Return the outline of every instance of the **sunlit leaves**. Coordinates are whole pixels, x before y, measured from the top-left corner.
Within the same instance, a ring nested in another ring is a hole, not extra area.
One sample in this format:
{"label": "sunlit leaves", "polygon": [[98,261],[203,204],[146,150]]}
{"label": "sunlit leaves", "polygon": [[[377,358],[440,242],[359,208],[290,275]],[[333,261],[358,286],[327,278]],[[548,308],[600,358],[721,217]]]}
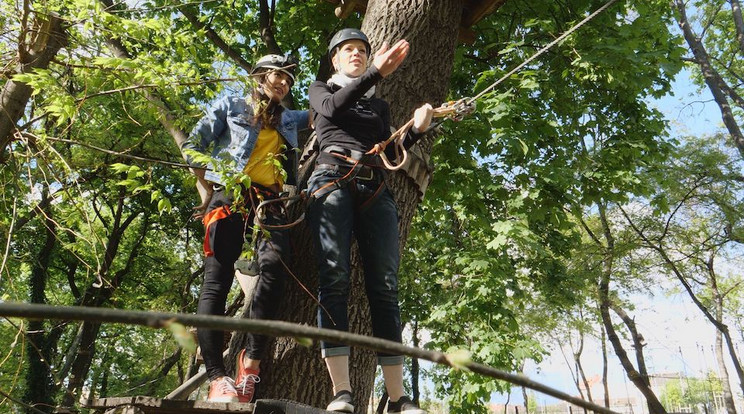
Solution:
{"label": "sunlit leaves", "polygon": [[194,334],[188,330],[185,326],[179,323],[172,321],[170,321],[165,324],[166,327],[172,334],[177,343],[188,352],[192,353],[196,351],[197,346]]}

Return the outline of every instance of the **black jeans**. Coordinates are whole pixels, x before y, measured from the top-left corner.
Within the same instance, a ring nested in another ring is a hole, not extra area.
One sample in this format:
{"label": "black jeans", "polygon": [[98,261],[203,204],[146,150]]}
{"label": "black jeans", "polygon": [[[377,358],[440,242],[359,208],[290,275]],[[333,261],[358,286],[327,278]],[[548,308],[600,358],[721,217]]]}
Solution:
{"label": "black jeans", "polygon": [[[254,215],[250,200],[246,202],[246,210],[250,212],[246,217],[242,213],[230,212],[224,217],[208,225],[206,233],[205,249],[208,244],[212,254],[205,257],[205,273],[198,305],[197,314],[225,315],[226,300],[234,278],[234,264],[240,255],[244,239],[250,242]],[[257,258],[259,269],[259,280],[253,296],[249,316],[253,319],[275,319],[285,289],[288,272],[283,263],[289,263],[290,247],[289,234],[288,230],[270,230],[268,238],[259,233],[258,239]],[[227,375],[222,357],[224,338],[224,331],[199,328],[197,332],[198,339],[208,376],[212,379]],[[268,339],[265,335],[249,334],[249,345],[246,349],[247,356],[252,359],[262,359]],[[279,225],[287,223],[286,215],[278,208],[265,208],[266,217],[263,222],[270,225]],[[206,213],[230,205],[231,201],[222,189],[214,193]],[[252,190],[250,192],[256,206],[258,203]]]}

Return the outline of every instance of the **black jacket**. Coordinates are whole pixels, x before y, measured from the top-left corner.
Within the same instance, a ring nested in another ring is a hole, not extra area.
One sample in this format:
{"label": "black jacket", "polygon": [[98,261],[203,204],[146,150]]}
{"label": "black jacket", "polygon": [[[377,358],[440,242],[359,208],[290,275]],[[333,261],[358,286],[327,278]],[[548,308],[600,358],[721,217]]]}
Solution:
{"label": "black jacket", "polygon": [[[376,97],[364,98],[364,93],[383,78],[375,67],[371,66],[366,72],[343,88],[318,81],[314,82],[309,89],[310,104],[314,111],[314,123],[320,149],[317,164],[337,164],[342,163],[339,159],[328,154],[327,149],[332,146],[365,153],[374,147],[374,145],[390,137],[390,110],[387,102]],[[415,143],[421,135],[409,132],[404,145],[408,148]],[[386,153],[390,159],[394,158],[391,145]],[[375,161],[379,163],[379,158],[375,156]]]}

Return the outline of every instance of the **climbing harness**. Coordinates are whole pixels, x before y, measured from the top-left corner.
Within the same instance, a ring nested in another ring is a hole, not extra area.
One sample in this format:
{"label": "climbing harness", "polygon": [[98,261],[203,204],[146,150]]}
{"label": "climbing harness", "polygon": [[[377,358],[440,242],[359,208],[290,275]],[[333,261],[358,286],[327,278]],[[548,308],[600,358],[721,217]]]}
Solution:
{"label": "climbing harness", "polygon": [[[264,222],[267,212],[272,209],[280,214],[288,215],[288,207],[293,202],[302,199],[304,195],[274,197],[276,193],[253,185],[243,191],[246,200],[250,202],[250,208],[254,216],[253,223],[257,228],[253,229],[250,243],[255,252],[250,260],[239,258],[235,264],[235,269],[248,276],[256,276],[260,273],[257,258],[257,249],[259,233],[275,230],[286,230],[296,225],[304,219],[304,212],[298,219],[291,223],[280,225],[269,225]],[[206,255],[214,255],[209,246],[209,225],[232,214],[242,214],[244,222],[244,237],[248,229],[250,212],[246,210],[247,204],[245,201],[236,207],[236,211],[231,211],[230,207],[225,205],[211,211],[204,217],[203,222],[205,226],[205,236],[204,247]],[[302,282],[292,271],[288,264],[284,261],[280,254],[276,254],[281,264],[286,271],[318,306],[330,316],[328,312],[318,299]],[[276,248],[269,238],[266,244],[276,252]],[[243,242],[249,242],[244,238]]]}

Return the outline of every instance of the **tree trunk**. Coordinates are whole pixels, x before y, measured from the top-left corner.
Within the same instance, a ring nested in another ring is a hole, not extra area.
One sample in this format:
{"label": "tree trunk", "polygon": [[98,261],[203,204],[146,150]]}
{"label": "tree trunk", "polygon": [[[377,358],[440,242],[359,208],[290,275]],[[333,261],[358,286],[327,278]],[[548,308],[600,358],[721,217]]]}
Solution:
{"label": "tree trunk", "polygon": [[[54,406],[52,391],[54,382],[52,377],[51,366],[56,343],[49,342],[53,333],[46,333],[45,322],[41,320],[30,320],[28,323],[26,348],[28,363],[26,371],[26,388],[23,398],[24,402],[46,412],[51,412]],[[44,189],[42,196],[42,205],[46,206],[44,212],[40,216],[45,218],[46,238],[33,267],[29,281],[30,303],[46,304],[46,289],[49,265],[56,242],[56,225],[51,215],[49,203],[43,202],[49,198],[48,190]]]}
{"label": "tree trunk", "polygon": [[626,373],[627,377],[646,398],[649,408],[650,414],[666,414],[666,411],[651,388],[647,385],[642,376],[634,367],[624,348],[616,331],[610,315],[611,300],[609,287],[613,271],[614,257],[614,241],[606,214],[606,206],[599,204],[598,209],[605,239],[607,243],[605,249],[600,280],[598,286],[598,299],[601,318],[609,340],[613,347],[616,355]]}
{"label": "tree trunk", "polygon": [[[643,347],[645,346],[643,337],[638,333],[634,319],[629,316],[616,302],[611,302],[610,307],[623,321],[631,335],[636,355],[636,359],[641,381],[650,388],[651,386],[647,369],[645,363],[645,358],[643,354]],[[652,412],[653,408],[650,401],[649,403],[649,411]]]}
{"label": "tree trunk", "polygon": [[600,326],[601,336],[601,348],[603,365],[602,368],[602,381],[604,392],[604,403],[606,408],[610,408],[610,401],[608,379],[608,362],[606,336],[606,332],[603,326]]}
{"label": "tree trunk", "polygon": [[[736,414],[735,403],[733,397],[727,368],[725,364],[723,344],[723,334],[718,328],[715,332],[715,354],[719,372],[722,388],[723,399],[727,414]],[[714,269],[713,255],[707,261],[706,266],[711,284],[711,288],[715,305],[715,316],[718,321],[723,321],[723,295],[720,293],[717,282],[717,277]]]}
{"label": "tree trunk", "polygon": [[584,340],[584,334],[581,327],[579,330],[579,345],[578,349],[573,354],[575,364],[578,378],[580,378],[586,390],[586,394],[588,401],[593,402],[591,391],[591,387],[589,383],[581,363],[581,356],[583,352]]}
{"label": "tree trunk", "polygon": [[715,332],[715,352],[722,388],[723,399],[727,414],[736,414],[735,404],[730,384],[728,372],[723,355],[724,351],[723,346],[723,334],[717,330]]}
{"label": "tree trunk", "polygon": [[608,339],[612,345],[618,358],[628,377],[644,396],[646,398],[651,414],[665,414],[666,411],[650,387],[646,384],[641,375],[633,366],[631,361],[621,343],[618,335],[614,328],[609,311],[609,279],[608,275],[604,275],[600,284],[600,311],[607,334]]}
{"label": "tree trunk", "polygon": [[744,54],[744,19],[742,16],[742,12],[740,2],[739,0],[730,0],[731,8],[736,30],[736,36],[737,42],[739,46],[740,52]]}
{"label": "tree trunk", "polygon": [[100,323],[84,322],[80,337],[80,344],[71,365],[66,392],[63,397],[61,403],[62,407],[73,407],[80,393],[87,378],[95,352],[97,339],[101,324]]}
{"label": "tree trunk", "polygon": [[[96,322],[83,322],[81,329],[79,346],[73,360],[70,365],[70,375],[66,392],[62,400],[62,405],[71,408],[79,395],[88,376],[95,355],[96,343],[101,324]],[[141,225],[138,237],[133,244],[124,268],[118,271],[102,286],[90,286],[80,300],[79,305],[99,307],[108,302],[131,269],[131,263],[138,253],[149,227],[149,221],[146,216]],[[124,189],[121,189],[118,195],[118,203],[114,212],[113,222],[103,258],[98,274],[101,279],[108,277],[114,261],[117,256],[121,242],[127,230],[134,220],[139,217],[140,213],[134,212],[122,220],[124,205]]]}
{"label": "tree trunk", "polygon": [[[400,125],[410,118],[414,108],[428,101],[437,106],[445,99],[451,74],[462,7],[462,2],[455,0],[430,1],[418,0],[376,1],[369,1],[362,29],[370,39],[374,51],[384,42],[404,38],[411,42],[411,52],[403,66],[379,85],[377,95],[390,102],[393,125]],[[310,347],[299,346],[293,339],[278,338],[272,345],[261,365],[262,384],[258,389],[257,398],[285,398],[318,407],[324,407],[332,396],[330,383],[317,343]],[[312,325],[316,324],[317,273],[310,236],[306,227],[302,225],[293,229],[294,256],[290,267],[312,294],[313,298],[291,279],[279,316],[282,320]],[[427,165],[432,139],[425,139],[410,155],[414,159],[404,173],[391,173],[388,182],[399,205],[401,244],[401,250],[407,236],[412,217],[430,179],[430,169]],[[375,371],[375,358],[372,352],[354,348],[350,359],[351,381],[358,413],[364,412],[373,387]],[[349,312],[349,321],[352,332],[370,335],[369,307],[365,296],[359,258],[354,246],[352,257],[353,268]],[[236,335],[231,344],[231,349],[241,349],[246,343],[245,335]],[[234,352],[226,359],[230,367],[236,356]]]}
{"label": "tree trunk", "polygon": [[[412,393],[411,397],[414,403],[419,404],[420,400],[420,393],[419,382],[420,368],[418,360],[419,359],[413,358],[411,362],[411,383]],[[418,348],[419,346],[419,340],[418,336],[419,332],[418,327],[418,321],[413,321],[412,336],[412,346]]]}
{"label": "tree trunk", "polygon": [[[31,45],[19,44],[18,56],[19,60],[15,72],[19,74],[31,73],[36,69],[47,68],[51,60],[66,43],[66,32],[62,25],[63,21],[54,14],[48,14],[48,20],[37,20],[34,28],[20,28],[27,33],[20,34],[19,38],[24,39],[28,33],[34,35]],[[0,93],[0,160],[4,159],[3,154],[12,139],[16,131],[18,121],[22,116],[32,92],[32,88],[24,83],[8,80],[3,87]]]}

